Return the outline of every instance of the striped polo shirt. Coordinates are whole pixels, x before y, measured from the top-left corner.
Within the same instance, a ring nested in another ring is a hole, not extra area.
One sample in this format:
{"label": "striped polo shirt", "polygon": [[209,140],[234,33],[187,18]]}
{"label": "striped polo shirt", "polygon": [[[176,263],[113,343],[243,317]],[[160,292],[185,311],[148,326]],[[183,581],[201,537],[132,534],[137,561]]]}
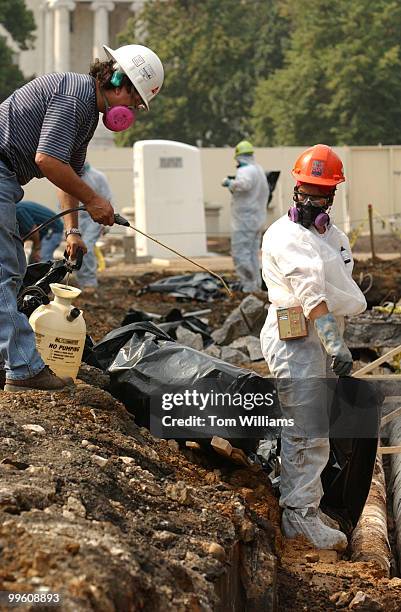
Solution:
{"label": "striped polo shirt", "polygon": [[35,177],[42,178],[43,174],[35,162],[35,154],[39,152],[49,155],[71,166],[77,174],[82,175],[88,144],[92,137],[97,126],[99,115],[96,103],[96,90],[95,79],[88,75],[73,73],[56,73],[38,77],[17,90],[0,105],[0,158],[5,157],[16,173],[19,182],[22,186]]}

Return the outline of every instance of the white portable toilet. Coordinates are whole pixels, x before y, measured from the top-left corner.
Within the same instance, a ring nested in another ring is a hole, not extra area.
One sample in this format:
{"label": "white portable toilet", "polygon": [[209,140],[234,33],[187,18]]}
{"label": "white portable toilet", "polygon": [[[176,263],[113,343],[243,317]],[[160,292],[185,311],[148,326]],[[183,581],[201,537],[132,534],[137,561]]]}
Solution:
{"label": "white portable toilet", "polygon": [[[200,152],[197,147],[178,142],[165,140],[143,140],[135,143],[133,149],[135,227],[153,236],[167,245],[188,256],[205,256],[207,252],[206,229],[201,170]],[[168,259],[175,258],[174,254],[138,233],[136,233],[136,256]]]}

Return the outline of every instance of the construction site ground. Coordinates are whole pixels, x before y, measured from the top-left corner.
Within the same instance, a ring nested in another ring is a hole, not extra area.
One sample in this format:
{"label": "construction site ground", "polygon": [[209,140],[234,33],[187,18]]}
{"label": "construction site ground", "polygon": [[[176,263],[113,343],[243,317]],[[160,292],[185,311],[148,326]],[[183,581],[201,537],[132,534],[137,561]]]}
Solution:
{"label": "construction site ground", "polygon": [[[0,591],[31,592],[40,589],[62,594],[61,610],[72,611],[185,611],[272,610],[296,612],[347,609],[359,590],[366,595],[351,609],[397,611],[401,610],[401,577],[388,577],[372,563],[351,563],[348,552],[335,563],[323,555],[319,557],[303,539],[287,541],[280,534],[280,513],[277,497],[264,471],[238,467],[210,450],[190,450],[174,441],[157,440],[146,430],[135,425],[134,417],[107,392],[108,376],[84,366],[81,371],[82,382],[74,390],[59,394],[42,392],[2,393],[0,397]],[[102,272],[97,293],[77,299],[77,305],[83,310],[89,332],[95,342],[120,324],[129,307],[162,314],[177,306],[185,311],[210,308],[209,326],[217,329],[245,296],[240,293],[211,302],[179,302],[167,295],[147,293],[137,296],[138,290],[159,277],[173,273],[173,268],[144,269],[120,265]],[[367,261],[356,265],[356,273],[389,276],[388,263]],[[401,258],[391,264],[392,290],[401,294]],[[263,362],[243,364],[263,375],[269,374]],[[41,610],[40,603],[13,609]],[[0,609],[10,609],[2,598]]]}

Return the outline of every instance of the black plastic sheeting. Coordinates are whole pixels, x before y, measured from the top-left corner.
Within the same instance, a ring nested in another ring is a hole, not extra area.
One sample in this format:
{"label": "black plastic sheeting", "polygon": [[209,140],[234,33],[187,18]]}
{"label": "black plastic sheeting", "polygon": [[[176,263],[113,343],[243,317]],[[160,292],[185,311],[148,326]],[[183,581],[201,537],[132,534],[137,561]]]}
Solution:
{"label": "black plastic sheeting", "polygon": [[158,315],[154,313],[150,313],[143,311],[132,309],[129,310],[121,323],[122,327],[133,323],[149,321],[153,322],[157,322],[157,327],[167,333],[172,339],[177,340],[176,332],[177,328],[181,326],[192,332],[201,334],[204,348],[213,343],[209,326],[196,316],[193,316],[189,313],[182,313],[178,308],[173,308],[165,315]]}
{"label": "black plastic sheeting", "polygon": [[[169,335],[151,322],[138,322],[112,331],[93,347],[92,356],[88,363],[108,371],[111,377],[111,392],[134,414],[137,425],[149,427],[150,398],[166,393],[193,388],[205,381],[212,382],[217,391],[231,393],[266,392],[268,381],[255,373],[232,365],[195,350],[172,341]],[[331,449],[329,461],[322,475],[324,494],[322,506],[339,519],[343,528],[349,532],[357,524],[368,494],[373,473],[378,436],[369,438],[331,438],[330,443]],[[380,408],[384,398],[373,382],[345,377],[337,382],[335,400],[336,407],[331,413],[331,430],[334,436],[348,426],[355,427],[354,419],[359,410],[347,411],[347,406],[360,409],[378,435],[380,419]],[[255,450],[257,440],[246,438],[235,438],[231,443],[250,452]],[[193,438],[193,433],[189,427],[187,440]]]}
{"label": "black plastic sheeting", "polygon": [[[220,391],[226,393],[266,392],[267,385],[273,391],[273,386],[265,379],[253,372],[235,366],[196,350],[174,342],[167,333],[151,322],[142,322],[129,325],[110,332],[105,338],[94,346],[89,363],[107,371],[111,378],[111,391],[115,397],[124,403],[128,410],[134,412],[137,425],[149,427],[150,400],[164,393],[175,393],[180,389],[202,389],[202,385],[212,385],[216,392]],[[235,445],[251,450],[255,449],[257,440],[235,438]],[[188,430],[189,440],[194,431]]]}
{"label": "black plastic sheeting", "polygon": [[[148,292],[167,293],[171,296],[175,297],[179,300],[194,300],[204,302],[208,302],[227,297],[227,293],[224,290],[223,284],[215,277],[205,272],[190,274],[167,277],[152,283],[139,290],[138,296]],[[234,290],[239,288],[239,282],[226,281],[228,286]]]}
{"label": "black plastic sheeting", "polygon": [[[377,436],[373,438],[338,438],[334,437],[330,439],[330,457],[327,465],[322,474],[322,481],[324,492],[324,496],[321,503],[323,509],[327,508],[332,516],[338,518],[342,527],[345,532],[351,532],[358,522],[369,493],[376,457],[380,427],[381,409],[384,399],[383,393],[375,383],[367,380],[346,377],[338,379],[334,404],[336,409],[332,411],[331,417],[332,425],[331,430],[335,436],[337,431],[341,431],[344,425],[354,428],[356,424],[352,422],[357,414],[357,410],[347,410],[348,407],[359,407],[366,415],[365,421],[370,420],[369,431],[376,428]],[[360,429],[364,427],[365,423],[360,422]],[[348,419],[349,423],[343,423]]]}

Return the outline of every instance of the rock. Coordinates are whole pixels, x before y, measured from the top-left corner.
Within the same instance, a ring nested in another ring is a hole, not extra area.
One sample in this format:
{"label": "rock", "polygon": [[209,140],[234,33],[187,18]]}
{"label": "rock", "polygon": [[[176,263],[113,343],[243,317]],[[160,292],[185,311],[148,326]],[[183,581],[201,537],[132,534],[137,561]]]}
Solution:
{"label": "rock", "polygon": [[176,336],[179,343],[192,348],[201,352],[203,348],[203,341],[201,333],[195,333],[191,331],[180,325],[176,330]]}
{"label": "rock", "polygon": [[247,347],[250,359],[252,362],[255,361],[263,360],[264,358],[261,347],[260,340],[258,337],[248,336]]}
{"label": "rock", "polygon": [[81,445],[84,447],[86,447],[90,444],[88,440],[84,439],[81,441]]}
{"label": "rock", "polygon": [[71,458],[72,454],[70,451],[64,450],[63,450],[61,454],[64,457],[68,459]]}
{"label": "rock", "polygon": [[66,503],[63,508],[63,515],[71,519],[70,515],[77,516],[85,518],[86,516],[86,509],[80,500],[73,496],[69,496]]}
{"label": "rock", "polygon": [[8,466],[12,469],[15,468],[19,470],[25,470],[30,467],[30,464],[23,462],[21,462],[15,459],[9,457],[5,457],[0,463],[1,465]]}
{"label": "rock", "polygon": [[119,456],[119,458],[124,464],[128,465],[134,463],[135,463],[135,459],[131,457],[127,456]]}
{"label": "rock", "polygon": [[212,556],[218,560],[222,562],[224,562],[226,558],[226,553],[224,548],[219,544],[215,542],[211,542],[208,548],[208,554]]}
{"label": "rock", "polygon": [[206,349],[205,348],[203,352],[211,356],[211,357],[220,358],[221,352],[221,348],[219,347],[215,344],[210,344]]}
{"label": "rock", "polygon": [[336,563],[338,559],[338,555],[336,551],[334,550],[329,550],[323,549],[318,551],[319,558],[320,562],[325,563],[332,564]]}
{"label": "rock", "polygon": [[256,532],[256,529],[254,525],[248,520],[246,519],[241,523],[240,528],[240,536],[242,541],[246,543],[248,543],[254,540]]}
{"label": "rock", "polygon": [[179,481],[173,484],[168,484],[166,488],[166,495],[171,499],[181,504],[186,505],[190,505],[193,498],[191,490],[183,481]]}
{"label": "rock", "polygon": [[0,509],[5,512],[12,514],[15,514],[19,512],[18,504],[16,498],[11,492],[6,489],[0,489]]}
{"label": "rock", "polygon": [[92,458],[95,463],[101,467],[103,467],[107,464],[108,460],[108,459],[105,458],[98,455],[93,455],[93,457]]}
{"label": "rock", "polygon": [[319,554],[316,552],[310,552],[305,555],[305,560],[309,563],[315,563],[319,561]]}
{"label": "rock", "polygon": [[393,577],[389,582],[389,586],[394,587],[400,587],[401,589],[401,578],[397,577]]}
{"label": "rock", "polygon": [[88,451],[94,452],[100,449],[100,447],[96,445],[92,444],[89,443],[86,447]]}
{"label": "rock", "polygon": [[42,426],[35,424],[26,424],[22,426],[22,430],[23,429],[27,431],[31,431],[38,434],[43,435],[47,432],[45,430]]}
{"label": "rock", "polygon": [[362,591],[358,591],[355,596],[349,604],[349,609],[353,610],[357,610],[365,612],[379,612],[383,610],[383,606],[378,602]]}
{"label": "rock", "polygon": [[169,439],[167,443],[170,449],[174,451],[179,451],[179,445],[177,441],[173,439]]}
{"label": "rock", "polygon": [[240,351],[227,346],[223,346],[221,352],[221,360],[225,361],[234,365],[243,363],[249,361],[248,356]]}
{"label": "rock", "polygon": [[257,337],[251,335],[247,335],[233,341],[228,347],[239,350],[248,355],[250,361],[257,361],[263,359],[263,355],[261,350],[260,339]]}
{"label": "rock", "polygon": [[[334,603],[338,600],[341,594],[341,592],[336,592],[329,596],[329,600]],[[318,558],[317,559],[318,561]]]}
{"label": "rock", "polygon": [[241,502],[237,501],[235,501],[233,505],[233,509],[235,518],[238,519],[244,519],[245,515],[245,507]]}
{"label": "rock", "polygon": [[177,540],[177,535],[171,532],[164,530],[160,531],[155,531],[153,535],[152,534],[152,539],[158,542],[166,544],[169,544]]}
{"label": "rock", "polygon": [[352,592],[348,592],[342,591],[344,592],[340,592],[338,597],[336,601],[336,607],[339,608],[348,606],[348,605],[353,598],[353,594]]}
{"label": "rock", "polygon": [[228,345],[236,339],[242,336],[251,335],[259,336],[261,330],[266,318],[266,310],[263,302],[253,295],[249,295],[243,300],[239,306],[232,311],[221,328],[212,332],[212,337],[216,344],[223,345]]}
{"label": "rock", "polygon": [[382,319],[382,315],[368,309],[365,313],[347,318],[344,334],[344,340],[349,348],[383,348],[385,347],[392,348],[401,344],[401,315],[393,315],[388,320]]}
{"label": "rock", "polygon": [[140,489],[145,493],[147,493],[153,496],[159,496],[163,494],[163,492],[160,486],[155,483],[144,483],[146,484],[141,484]]}
{"label": "rock", "polygon": [[101,370],[93,366],[82,363],[79,369],[78,376],[79,379],[88,384],[97,387],[101,389],[108,389],[110,382],[110,376]]}

